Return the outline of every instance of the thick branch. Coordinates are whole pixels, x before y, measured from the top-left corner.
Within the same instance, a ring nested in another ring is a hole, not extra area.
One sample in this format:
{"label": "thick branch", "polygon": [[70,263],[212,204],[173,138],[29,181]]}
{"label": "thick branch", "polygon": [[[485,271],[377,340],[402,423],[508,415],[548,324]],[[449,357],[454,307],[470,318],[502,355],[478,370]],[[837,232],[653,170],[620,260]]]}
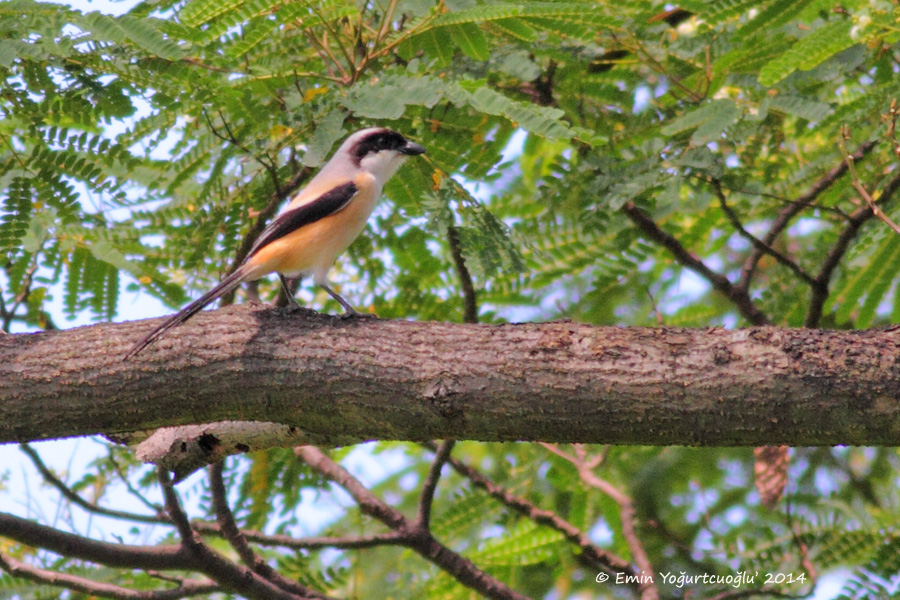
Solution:
{"label": "thick branch", "polygon": [[417,521],[424,529],[430,529],[431,511],[438,482],[440,478],[442,469],[448,460],[455,444],[454,440],[446,440],[437,448],[435,457],[429,470],[428,476],[423,484],[418,505]]}
{"label": "thick branch", "polygon": [[893,331],[820,331],[762,328],[741,330],[657,328],[601,328],[572,323],[480,325],[349,319],[255,307],[236,306],[200,314],[129,363],[120,358],[155,320],[0,337],[0,442],[21,441],[65,436],[131,431],[196,422],[251,420],[275,422],[299,428],[308,443],[345,444],[372,439],[423,441],[438,438],[489,441],[535,440],[560,442],[730,445],[896,444],[900,418],[900,347]]}
{"label": "thick branch", "polygon": [[317,593],[283,576],[273,568],[253,551],[246,538],[239,529],[227,501],[227,493],[223,476],[223,463],[219,462],[208,467],[210,490],[217,519],[221,531],[234,549],[244,564],[262,577],[284,590],[302,596],[317,598],[326,598],[326,596]]}

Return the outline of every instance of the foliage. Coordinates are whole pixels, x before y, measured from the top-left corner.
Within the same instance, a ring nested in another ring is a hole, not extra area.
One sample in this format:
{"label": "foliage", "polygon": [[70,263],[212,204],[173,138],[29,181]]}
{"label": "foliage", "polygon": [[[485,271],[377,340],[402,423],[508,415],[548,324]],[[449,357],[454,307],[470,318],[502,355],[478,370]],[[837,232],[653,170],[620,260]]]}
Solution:
{"label": "foliage", "polygon": [[[26,0],[0,2],[0,314],[4,331],[59,327],[51,302],[67,316],[118,317],[123,289],[153,295],[174,309],[218,280],[236,260],[257,219],[268,218],[349,131],[373,124],[393,127],[429,149],[393,179],[369,227],[332,272],[345,297],[385,318],[463,320],[466,294],[448,241],[455,230],[464,262],[474,279],[482,322],[566,317],[596,324],[707,326],[779,325],[854,328],[889,324],[900,319],[899,238],[861,205],[839,143],[856,155],[856,176],[889,217],[899,218],[895,101],[900,95],[900,9],[889,0],[823,2],[733,0],[654,2],[423,0],[349,1],[195,0],[142,2],[118,17]],[[602,477],[633,499],[640,540],[657,572],[727,574],[750,568],[806,575],[803,583],[777,585],[777,592],[808,593],[823,572],[846,565],[845,598],[897,591],[897,453],[887,449],[797,449],[789,473],[788,502],[773,511],[761,506],[752,485],[751,452],[741,449],[605,448]],[[531,597],[629,597],[636,590],[595,583],[596,572],[559,531],[520,515],[458,473],[442,478],[435,503],[433,534],[489,573]],[[482,469],[499,485],[572,523],[605,549],[633,561],[619,505],[584,482],[570,463],[538,446],[465,444],[453,454]],[[260,551],[284,574],[337,597],[471,597],[474,592],[407,549],[383,545],[376,550]],[[228,464],[239,525],[287,535],[311,526],[298,509],[305,494],[331,495],[330,485],[284,450]],[[412,515],[432,454],[417,447],[384,443],[376,447],[399,466],[370,490]],[[112,447],[88,480],[73,484],[100,497],[125,470],[140,494],[156,485],[120,448]],[[0,540],[0,552],[76,575],[85,565]],[[346,536],[383,531],[352,508],[316,534]],[[0,597],[46,597],[48,587],[0,576]],[[148,574],[108,570],[102,576],[127,588],[154,589],[160,582]],[[307,283],[302,294],[327,311],[338,306]],[[201,513],[212,513],[204,482],[195,486]],[[724,590],[694,584],[691,597],[709,597]],[[257,291],[266,299],[278,294],[274,281],[262,281]],[[686,590],[660,584],[663,596],[679,597]],[[725,286],[702,269],[725,276]]]}

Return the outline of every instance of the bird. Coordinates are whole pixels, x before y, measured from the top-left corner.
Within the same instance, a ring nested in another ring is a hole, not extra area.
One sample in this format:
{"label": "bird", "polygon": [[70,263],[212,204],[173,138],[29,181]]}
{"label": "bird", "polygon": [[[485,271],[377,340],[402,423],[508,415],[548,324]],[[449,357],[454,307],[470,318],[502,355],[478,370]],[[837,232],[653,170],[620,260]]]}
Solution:
{"label": "bird", "polygon": [[206,306],[245,282],[259,279],[272,272],[277,272],[286,291],[290,295],[286,279],[312,275],[313,281],[335,299],[349,315],[356,314],[355,308],[328,285],[328,272],[339,255],[344,252],[362,231],[381,194],[385,183],[409,157],[424,154],[426,149],[395,131],[380,126],[360,130],[348,136],[331,158],[259,236],[241,264],[212,289],[170,317],[138,341],[125,356],[124,361],[132,358],[171,329],[185,322]]}

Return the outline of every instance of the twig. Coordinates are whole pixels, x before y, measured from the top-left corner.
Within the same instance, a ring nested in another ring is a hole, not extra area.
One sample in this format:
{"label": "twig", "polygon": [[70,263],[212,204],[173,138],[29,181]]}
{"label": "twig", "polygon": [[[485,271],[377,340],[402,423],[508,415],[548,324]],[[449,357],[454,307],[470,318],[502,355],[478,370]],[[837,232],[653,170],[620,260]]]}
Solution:
{"label": "twig", "polygon": [[[405,543],[406,536],[398,532],[394,532],[354,537],[333,537],[329,536],[311,537],[294,537],[289,535],[267,534],[254,530],[242,529],[241,533],[246,540],[262,546],[291,548],[292,549],[319,549],[326,548],[349,549],[363,549],[386,545],[400,545]],[[217,523],[193,521],[192,525],[195,530],[210,535],[225,536]]]}
{"label": "twig", "polygon": [[89,502],[76,493],[54,474],[44,463],[37,452],[27,444],[20,444],[21,451],[27,455],[44,480],[58,490],[66,499],[90,512],[109,517],[139,522],[160,524],[169,522],[165,517],[145,515],[105,508]]}
{"label": "twig", "polygon": [[724,276],[711,270],[704,262],[692,254],[673,236],[662,230],[651,217],[630,200],[622,208],[623,212],[653,241],[667,249],[680,264],[702,276],[718,291],[728,298],[745,318],[753,325],[764,325],[769,324],[769,320],[755,305],[744,287],[734,285]]}
{"label": "twig", "polygon": [[851,176],[851,184],[863,198],[869,208],[877,218],[881,220],[891,228],[896,233],[900,234],[900,227],[889,218],[880,208],[878,204],[864,187],[855,168],[853,158],[846,149],[845,144],[847,139],[849,139],[849,128],[846,126],[842,126],[842,140],[838,143],[843,155]]}
{"label": "twig", "polygon": [[172,545],[152,546],[136,546],[98,541],[75,534],[69,533],[6,513],[0,512],[0,536],[37,548],[42,548],[70,558],[93,562],[111,567],[134,569],[185,570],[193,568],[193,557],[183,546]]}
{"label": "twig", "polygon": [[299,600],[305,597],[287,591],[262,577],[257,573],[245,567],[233,563],[207,546],[197,532],[191,526],[178,498],[168,472],[164,469],[158,468],[158,478],[162,488],[167,512],[178,530],[182,540],[182,546],[192,558],[196,569],[210,577],[226,589],[235,591],[249,598],[263,600]]}
{"label": "twig", "polygon": [[419,525],[427,530],[430,529],[431,510],[437,485],[440,478],[442,468],[448,460],[455,444],[454,440],[445,440],[438,448],[421,491],[418,505],[417,520]]}
{"label": "twig", "polygon": [[0,567],[12,576],[30,580],[37,583],[59,587],[87,594],[93,597],[101,597],[119,600],[176,600],[187,597],[211,594],[222,590],[217,584],[210,580],[196,580],[184,579],[176,589],[137,591],[118,586],[64,573],[37,568],[0,553]]}
{"label": "twig", "polygon": [[295,449],[295,454],[304,461],[314,470],[342,486],[354,499],[364,513],[374,517],[394,529],[405,534],[402,543],[451,575],[459,582],[485,596],[497,600],[526,600],[527,597],[513,590],[497,579],[481,570],[469,560],[454,552],[436,540],[431,533],[417,522],[410,520],[380,500],[344,469],[328,457],[319,449],[312,446],[300,446]]}
{"label": "twig", "polygon": [[775,260],[790,270],[801,279],[809,285],[814,285],[814,278],[807,273],[795,262],[771,246],[766,244],[746,230],[734,210],[729,206],[720,181],[713,178],[711,181],[713,188],[723,211],[739,235],[749,241],[757,251],[761,251],[765,254],[772,256]]}
{"label": "twig", "polygon": [[[566,454],[553,444],[541,443],[546,449],[572,463],[584,483],[600,491],[608,496],[619,505],[623,536],[640,574],[653,574],[653,567],[637,533],[636,526],[636,514],[633,502],[628,495],[594,473],[593,468],[601,462],[595,457],[588,457],[584,446],[580,444],[575,445],[576,457]],[[657,600],[659,596],[659,591],[650,578],[649,580],[640,584],[640,595],[642,600]]]}
{"label": "twig", "polygon": [[478,311],[477,298],[471,274],[466,264],[465,259],[462,253],[458,230],[452,223],[447,229],[449,247],[463,294],[464,306],[464,315],[463,320],[467,323],[478,323]]}
{"label": "twig", "polygon": [[227,502],[227,494],[223,477],[223,460],[208,466],[211,495],[214,509],[221,532],[225,538],[235,550],[243,563],[261,576],[284,590],[303,596],[319,598],[326,598],[326,596],[312,591],[296,582],[290,580],[279,573],[255,553],[238,527],[233,514]]}
{"label": "twig", "polygon": [[[847,166],[846,161],[842,160],[839,164],[834,167],[791,204],[783,209],[772,223],[767,234],[762,239],[762,243],[771,248],[777,238],[795,216],[810,205],[825,191],[847,172]],[[747,289],[758,263],[765,253],[756,248],[748,257],[744,264],[738,286]],[[858,150],[851,155],[854,161],[862,160],[875,146],[877,142],[873,140],[861,144]]]}
{"label": "twig", "polygon": [[[632,565],[625,560],[593,544],[584,532],[552,511],[539,508],[527,500],[513,494],[507,489],[497,484],[479,471],[457,459],[451,457],[448,462],[454,470],[467,479],[476,487],[484,490],[493,498],[517,513],[540,524],[551,528],[564,534],[567,540],[579,548],[578,558],[590,568],[596,568],[611,573],[622,573],[626,575],[635,575]],[[436,448],[433,443],[426,443],[425,446],[433,450]]]}

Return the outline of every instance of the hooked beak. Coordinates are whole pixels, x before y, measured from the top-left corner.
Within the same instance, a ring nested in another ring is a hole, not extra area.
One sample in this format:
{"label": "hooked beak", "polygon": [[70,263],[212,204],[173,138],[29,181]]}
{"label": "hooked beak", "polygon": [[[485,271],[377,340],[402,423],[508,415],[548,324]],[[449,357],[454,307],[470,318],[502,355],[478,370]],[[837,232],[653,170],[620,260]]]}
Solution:
{"label": "hooked beak", "polygon": [[426,149],[422,146],[418,144],[413,142],[407,141],[406,145],[400,150],[401,154],[412,156],[418,155],[426,153]]}

